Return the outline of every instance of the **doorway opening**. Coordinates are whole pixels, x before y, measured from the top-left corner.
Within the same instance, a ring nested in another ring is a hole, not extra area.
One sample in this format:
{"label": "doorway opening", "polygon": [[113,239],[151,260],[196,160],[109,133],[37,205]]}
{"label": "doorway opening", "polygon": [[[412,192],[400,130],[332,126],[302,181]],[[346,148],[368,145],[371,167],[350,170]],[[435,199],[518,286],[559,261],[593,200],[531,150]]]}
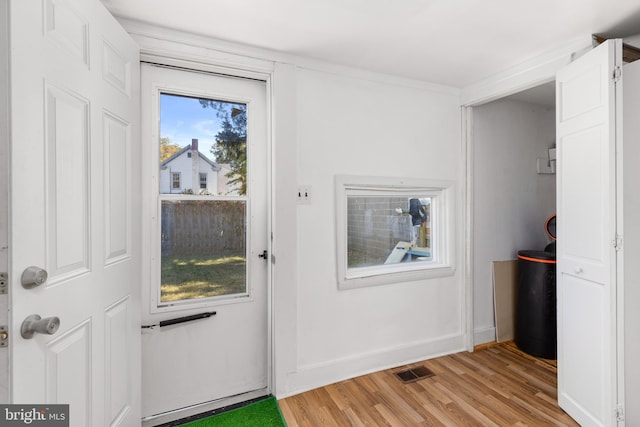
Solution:
{"label": "doorway opening", "polygon": [[555,80],[536,87],[483,104],[471,107],[472,113],[470,161],[471,165],[472,221],[473,232],[471,253],[473,264],[474,310],[474,345],[496,341],[496,316],[494,305],[493,261],[517,260],[517,250],[528,249],[543,250],[549,241],[544,229],[545,221],[555,210],[556,201],[555,172],[552,150],[555,146]]}

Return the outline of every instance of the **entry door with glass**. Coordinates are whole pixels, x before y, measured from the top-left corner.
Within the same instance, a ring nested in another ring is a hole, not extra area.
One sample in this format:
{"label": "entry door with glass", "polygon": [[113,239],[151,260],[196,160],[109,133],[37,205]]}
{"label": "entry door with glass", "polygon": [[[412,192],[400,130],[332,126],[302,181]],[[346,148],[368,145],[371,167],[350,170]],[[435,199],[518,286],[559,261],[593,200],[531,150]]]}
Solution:
{"label": "entry door with glass", "polygon": [[142,64],[142,135],[146,156],[144,173],[148,186],[146,229],[149,264],[143,292],[146,302],[143,317],[143,416],[149,417],[186,408],[212,405],[229,397],[255,393],[265,394],[267,386],[267,245],[267,197],[268,191],[266,82],[229,77]]}

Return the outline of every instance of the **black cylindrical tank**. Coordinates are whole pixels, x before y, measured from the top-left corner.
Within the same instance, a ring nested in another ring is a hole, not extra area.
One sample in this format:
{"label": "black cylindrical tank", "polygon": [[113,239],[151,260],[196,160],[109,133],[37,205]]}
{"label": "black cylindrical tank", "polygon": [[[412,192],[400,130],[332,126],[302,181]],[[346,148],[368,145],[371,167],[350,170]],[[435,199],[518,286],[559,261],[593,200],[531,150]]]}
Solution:
{"label": "black cylindrical tank", "polygon": [[556,350],[557,325],[556,310],[556,254],[552,252],[529,250],[520,250],[518,254],[518,279],[516,307],[515,344],[524,352],[534,356],[549,359],[556,359],[557,355]]}

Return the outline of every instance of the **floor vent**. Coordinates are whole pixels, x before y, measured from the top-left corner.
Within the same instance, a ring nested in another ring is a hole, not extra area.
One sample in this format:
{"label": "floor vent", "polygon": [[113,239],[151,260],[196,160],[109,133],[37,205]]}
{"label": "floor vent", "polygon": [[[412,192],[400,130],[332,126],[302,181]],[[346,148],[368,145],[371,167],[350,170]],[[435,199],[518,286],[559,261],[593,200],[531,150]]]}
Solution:
{"label": "floor vent", "polygon": [[424,366],[420,366],[415,368],[401,371],[394,373],[403,383],[409,383],[434,376],[435,374],[430,370]]}

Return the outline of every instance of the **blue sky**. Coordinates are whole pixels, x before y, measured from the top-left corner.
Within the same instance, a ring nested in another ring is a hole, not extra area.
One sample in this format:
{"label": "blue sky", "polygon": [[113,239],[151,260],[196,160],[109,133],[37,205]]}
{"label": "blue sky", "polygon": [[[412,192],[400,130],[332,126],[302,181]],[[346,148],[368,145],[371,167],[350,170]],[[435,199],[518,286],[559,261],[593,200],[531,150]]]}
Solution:
{"label": "blue sky", "polygon": [[215,136],[218,132],[220,127],[220,119],[216,116],[217,111],[212,108],[203,108],[197,99],[180,96],[162,94],[160,106],[160,137],[168,137],[172,143],[182,147],[190,144],[193,137],[199,139],[199,151],[212,160],[215,161],[210,151],[211,147],[215,141]]}

